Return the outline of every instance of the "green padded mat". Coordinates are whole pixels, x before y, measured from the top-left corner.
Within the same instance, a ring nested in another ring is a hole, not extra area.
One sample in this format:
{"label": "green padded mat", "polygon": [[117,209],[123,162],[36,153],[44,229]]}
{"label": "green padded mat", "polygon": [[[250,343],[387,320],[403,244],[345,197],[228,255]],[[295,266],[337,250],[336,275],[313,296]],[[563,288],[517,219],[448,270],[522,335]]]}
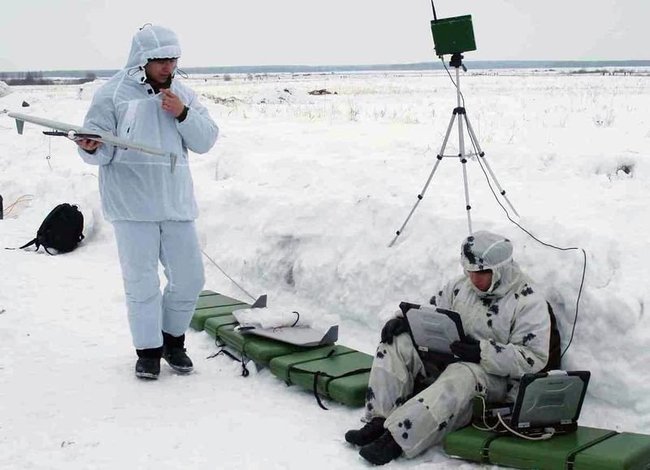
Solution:
{"label": "green padded mat", "polygon": [[272,373],[276,376],[287,382],[289,381],[289,370],[291,366],[307,362],[325,358],[332,355],[340,355],[357,351],[347,347],[339,345],[329,345],[315,348],[309,351],[299,352],[274,358],[270,362],[269,366]]}
{"label": "green padded mat", "polygon": [[607,439],[600,443],[577,454],[574,461],[574,469],[579,470],[645,470],[650,469],[650,436],[648,435],[629,433],[621,433]]}
{"label": "green padded mat", "polygon": [[217,334],[217,330],[223,328],[228,328],[232,329],[236,325],[238,324],[234,316],[230,314],[231,315],[225,315],[213,317],[206,319],[204,326],[205,331],[212,337],[216,338]]}
{"label": "green padded mat", "polygon": [[316,387],[319,394],[326,396],[336,401],[350,406],[357,407],[364,406],[369,377],[369,371],[374,357],[358,351],[355,351],[300,363],[290,366],[288,373],[288,382],[313,391],[315,377],[318,373],[318,378]]}
{"label": "green padded mat", "polygon": [[444,439],[443,448],[448,455],[480,463],[489,463],[488,454],[489,443],[500,435],[490,432],[481,431],[471,426],[469,426],[448,434]]}
{"label": "green padded mat", "polygon": [[500,465],[521,468],[533,468],[541,470],[552,470],[565,468],[565,463],[573,456],[576,451],[598,439],[614,432],[606,430],[579,426],[576,432],[564,435],[560,435],[544,441],[530,441],[515,437],[501,437],[491,442],[488,455],[490,463]]}
{"label": "green padded mat", "polygon": [[201,332],[204,328],[205,321],[209,318],[217,316],[221,316],[230,314],[235,310],[252,307],[251,305],[230,297],[209,290],[201,291],[190,325],[193,329]]}
{"label": "green padded mat", "polygon": [[560,469],[585,470],[650,470],[650,435],[627,433],[618,434],[614,431],[579,426],[575,433],[559,435],[545,441],[528,441],[517,437],[481,431],[469,426],[446,435],[444,441],[444,449],[448,455],[486,464],[492,464],[525,469],[551,470]]}
{"label": "green padded mat", "polygon": [[213,317],[230,315],[234,311],[239,309],[250,308],[250,305],[246,304],[236,304],[238,305],[233,305],[214,307],[200,309],[196,310],[191,320],[190,325],[194,330],[201,331],[204,329],[206,320]]}
{"label": "green padded mat", "polygon": [[238,300],[221,294],[215,293],[211,295],[205,295],[199,296],[195,309],[197,310],[207,308],[224,306],[233,305],[249,305],[244,302]]}

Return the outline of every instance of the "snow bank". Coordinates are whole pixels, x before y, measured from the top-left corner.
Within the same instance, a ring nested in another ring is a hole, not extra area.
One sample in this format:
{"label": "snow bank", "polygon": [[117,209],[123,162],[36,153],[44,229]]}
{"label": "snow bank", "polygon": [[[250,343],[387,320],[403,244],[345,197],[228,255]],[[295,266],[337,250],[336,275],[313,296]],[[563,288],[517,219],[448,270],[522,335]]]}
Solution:
{"label": "snow bank", "polygon": [[[200,215],[198,223],[202,247],[231,277],[254,295],[269,293],[269,306],[289,306],[327,324],[340,323],[340,343],[372,353],[382,324],[402,300],[425,303],[446,279],[460,274],[459,245],[468,232],[461,164],[454,158],[443,159],[417,211],[394,247],[387,247],[414,203],[436,160],[456,100],[449,78],[438,73],[404,74],[270,76],[264,80],[189,79],[221,126],[220,143],[207,155],[191,157]],[[196,363],[196,373],[187,378],[164,373],[157,384],[136,382],[113,231],[102,218],[97,189],[97,168],[83,164],[70,141],[42,136],[40,128],[26,125],[24,137],[16,135],[13,122],[0,115],[0,190],[5,202],[5,220],[0,221],[0,244],[14,247],[29,240],[48,211],[60,202],[79,203],[86,217],[87,238],[78,250],[62,256],[0,250],[3,285],[0,297],[0,373],[10,377],[0,389],[0,403],[5,403],[0,448],[9,468],[108,468],[156,465],[161,468],[207,465],[217,435],[220,460],[225,467],[330,468],[365,468],[354,451],[343,444],[343,431],[358,424],[359,411],[332,404],[330,413],[321,414],[308,393],[287,387],[264,370],[244,381],[228,358],[204,359],[216,351],[206,334],[188,332],[189,351]],[[548,244],[587,251],[586,274],[573,341],[564,358],[565,369],[590,369],[592,376],[581,424],[650,433],[649,316],[647,214],[650,186],[650,84],[641,76],[526,75],[463,75],[462,84],[468,115],[489,164],[521,217],[513,219]],[[556,311],[566,348],[571,334],[583,265],[581,250],[559,251],[539,244],[509,221],[493,196],[476,159],[467,163],[473,229],[499,231],[513,240],[517,262],[537,281]],[[35,115],[81,123],[92,95],[73,86],[27,87],[0,99],[0,109],[15,109],[25,99]],[[207,287],[248,301],[247,296],[206,259]],[[474,468],[468,464],[447,460],[437,448],[413,461],[397,463],[412,469],[434,463],[447,468]],[[458,140],[453,132],[445,154],[457,154]],[[311,96],[310,89],[336,90],[336,95]]]}

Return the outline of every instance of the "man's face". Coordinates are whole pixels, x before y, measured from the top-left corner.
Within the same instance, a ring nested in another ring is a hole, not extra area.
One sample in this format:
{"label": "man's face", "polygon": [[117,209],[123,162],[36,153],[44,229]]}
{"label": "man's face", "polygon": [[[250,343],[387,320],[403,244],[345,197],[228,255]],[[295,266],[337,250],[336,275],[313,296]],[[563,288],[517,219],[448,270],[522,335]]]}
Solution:
{"label": "man's face", "polygon": [[483,270],[479,271],[469,271],[468,276],[470,280],[476,288],[483,292],[487,291],[490,287],[492,283],[492,275],[493,275],[491,270]]}
{"label": "man's face", "polygon": [[166,58],[164,59],[154,59],[149,61],[145,66],[145,70],[148,77],[152,80],[159,83],[165,83],[175,70],[177,63],[177,59],[173,58]]}

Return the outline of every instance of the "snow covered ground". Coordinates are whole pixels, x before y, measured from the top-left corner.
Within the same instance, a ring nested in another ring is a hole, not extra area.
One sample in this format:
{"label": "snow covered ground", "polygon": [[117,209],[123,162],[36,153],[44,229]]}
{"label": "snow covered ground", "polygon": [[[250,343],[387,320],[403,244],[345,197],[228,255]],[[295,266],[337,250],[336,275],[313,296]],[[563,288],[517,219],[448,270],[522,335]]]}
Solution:
{"label": "snow covered ground", "polygon": [[[225,357],[207,358],[217,350],[207,334],[188,331],[188,347],[197,371],[186,378],[172,374],[165,365],[157,383],[136,380],[113,232],[100,210],[95,167],[82,163],[71,141],[43,136],[39,127],[26,125],[25,135],[19,136],[4,110],[15,110],[80,124],[98,81],[86,86],[0,87],[0,193],[4,199],[5,219],[0,221],[0,247],[16,247],[30,240],[48,211],[60,202],[78,203],[86,218],[85,241],[76,251],[61,256],[0,249],[0,467],[10,469],[220,468],[315,469],[369,468],[343,438],[345,430],[359,425],[360,411],[329,402],[330,412],[319,409],[310,393],[285,385],[265,369],[242,379],[238,364]],[[392,73],[194,77],[185,80],[198,91],[221,128],[220,141],[208,155],[193,157],[193,173],[201,215],[198,224],[204,251],[251,294],[269,293],[269,305],[290,306],[317,321],[340,324],[340,343],[373,354],[381,325],[401,300],[424,301],[448,278],[460,274],[459,245],[468,232],[461,167],[457,159],[444,159],[415,215],[394,247],[387,246],[412,206],[434,164],[456,102],[454,86],[444,73]],[[548,244],[586,249],[587,271],[574,340],[564,359],[565,368],[593,372],[580,424],[650,434],[650,351],[649,276],[650,114],[650,77],[641,75],[613,76],[522,71],[470,72],[460,79],[468,115],[490,166],[520,215],[518,222]],[[546,293],[556,312],[567,347],[582,270],[582,252],[545,248],[510,223],[492,195],[476,159],[467,164],[474,230],[489,229],[513,239],[516,259]],[[413,460],[398,459],[391,468],[476,468],[434,449]],[[246,300],[250,300],[206,258],[207,288]],[[457,153],[458,137],[454,130],[445,154]],[[326,89],[337,94],[308,95],[314,89]]]}

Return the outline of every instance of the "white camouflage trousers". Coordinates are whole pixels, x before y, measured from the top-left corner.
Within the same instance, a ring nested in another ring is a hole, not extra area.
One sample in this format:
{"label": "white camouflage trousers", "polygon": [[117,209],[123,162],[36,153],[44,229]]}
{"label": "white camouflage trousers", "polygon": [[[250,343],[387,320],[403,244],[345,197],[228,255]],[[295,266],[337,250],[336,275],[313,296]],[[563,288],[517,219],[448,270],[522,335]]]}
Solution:
{"label": "white camouflage trousers", "polygon": [[499,401],[505,399],[506,387],[506,378],[486,373],[478,364],[461,362],[449,365],[441,375],[429,386],[421,392],[412,397],[415,379],[418,375],[425,376],[425,367],[409,335],[404,333],[394,338],[392,345],[380,343],[371,369],[367,396],[365,421],[377,417],[386,417],[384,427],[389,430],[408,458],[414,457],[434,445],[439,443],[446,434],[467,425],[471,421],[472,408],[471,399],[479,393],[489,401]]}
{"label": "white camouflage trousers", "polygon": [[[194,221],[138,222],[134,221],[113,221],[127,302],[129,324],[135,349],[157,348],[163,344],[162,330],[176,337],[184,334],[192,318],[197,300],[204,284],[204,274],[200,247],[197,238]],[[159,262],[164,266],[164,274],[168,281],[161,296],[158,269]]]}

